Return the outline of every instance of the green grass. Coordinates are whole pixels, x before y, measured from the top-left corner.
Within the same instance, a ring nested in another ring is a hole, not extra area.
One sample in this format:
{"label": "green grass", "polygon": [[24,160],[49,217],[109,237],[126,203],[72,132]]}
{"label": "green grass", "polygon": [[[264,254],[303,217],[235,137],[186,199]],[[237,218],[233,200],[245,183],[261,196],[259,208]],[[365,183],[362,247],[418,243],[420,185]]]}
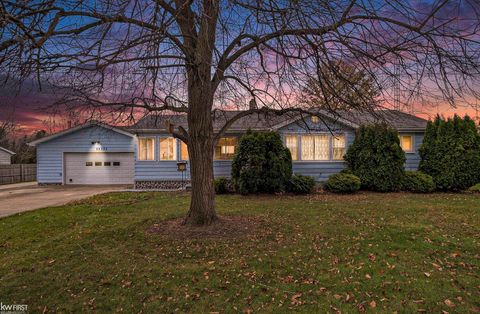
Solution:
{"label": "green grass", "polygon": [[300,197],[282,196],[218,196],[217,204],[219,215],[260,215],[266,222],[258,232],[242,239],[216,240],[174,240],[145,232],[149,227],[164,220],[184,215],[189,202],[187,194],[147,193],[110,193],[68,206],[48,208],[0,219],[0,301],[6,304],[27,304],[32,312],[47,310],[51,312],[127,312],[131,313],[192,312],[241,312],[251,310],[255,312],[321,312],[341,310],[344,314],[360,310],[407,313],[422,310],[437,314],[443,310],[453,313],[480,311],[480,196],[463,194],[360,194],[352,196],[322,195]]}

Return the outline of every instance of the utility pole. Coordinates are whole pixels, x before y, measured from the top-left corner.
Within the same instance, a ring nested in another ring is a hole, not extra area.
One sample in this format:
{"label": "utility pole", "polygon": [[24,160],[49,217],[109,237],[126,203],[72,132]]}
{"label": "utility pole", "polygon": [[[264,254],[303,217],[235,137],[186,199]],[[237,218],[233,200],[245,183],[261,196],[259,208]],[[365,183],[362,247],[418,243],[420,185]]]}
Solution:
{"label": "utility pole", "polygon": [[399,111],[401,110],[400,97],[400,66],[397,61],[394,64],[394,85],[393,89],[394,97],[394,109]]}

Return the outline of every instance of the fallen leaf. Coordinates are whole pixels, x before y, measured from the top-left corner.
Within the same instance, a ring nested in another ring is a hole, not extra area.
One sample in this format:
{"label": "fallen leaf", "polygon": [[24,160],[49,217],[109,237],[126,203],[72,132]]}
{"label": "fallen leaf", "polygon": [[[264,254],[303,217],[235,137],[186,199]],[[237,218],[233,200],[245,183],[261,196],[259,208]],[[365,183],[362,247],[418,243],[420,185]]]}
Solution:
{"label": "fallen leaf", "polygon": [[449,299],[445,299],[444,301],[445,305],[449,306],[448,307],[452,308],[456,306],[455,303],[454,303],[450,300]]}
{"label": "fallen leaf", "polygon": [[376,308],[376,304],[375,300],[372,300],[369,304],[370,307],[372,308]]}
{"label": "fallen leaf", "polygon": [[426,272],[424,272],[424,274],[426,277],[430,277],[432,275],[430,273]]}
{"label": "fallen leaf", "polygon": [[291,304],[293,305],[297,305],[301,303],[300,300],[299,300],[302,295],[302,293],[297,293],[293,295],[291,299]]}
{"label": "fallen leaf", "polygon": [[346,296],[345,301],[348,302],[352,300],[353,297],[354,296],[349,293],[347,293]]}
{"label": "fallen leaf", "polygon": [[442,271],[443,270],[441,266],[435,263],[432,263],[432,267],[433,265],[438,271]]}
{"label": "fallen leaf", "polygon": [[368,273],[367,275],[366,273],[365,278],[370,279],[371,279],[371,277]]}

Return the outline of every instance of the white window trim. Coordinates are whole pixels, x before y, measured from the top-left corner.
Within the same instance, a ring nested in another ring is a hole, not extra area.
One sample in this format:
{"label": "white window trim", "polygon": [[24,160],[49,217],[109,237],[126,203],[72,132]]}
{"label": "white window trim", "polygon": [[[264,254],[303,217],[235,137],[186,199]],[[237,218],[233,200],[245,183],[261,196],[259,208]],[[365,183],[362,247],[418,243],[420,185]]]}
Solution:
{"label": "white window trim", "polygon": [[[178,139],[172,136],[159,136],[158,139],[158,146],[156,150],[158,153],[158,162],[178,162],[179,160],[179,148]],[[160,144],[161,139],[165,139],[163,138],[173,138],[174,140],[174,155],[175,153],[174,159],[164,160],[166,159],[161,159],[161,142]]]}
{"label": "white window trim", "polygon": [[[156,149],[157,143],[157,138],[154,136],[139,136],[137,142],[137,161],[142,162],[155,162],[157,159]],[[153,151],[154,158],[151,160],[144,160],[140,159],[140,139],[152,139],[154,140]]]}
{"label": "white window trim", "polygon": [[[286,148],[286,141],[285,136],[297,136],[297,160],[292,160],[292,163],[345,163],[345,160],[337,160],[333,159],[333,136],[339,136],[343,135],[345,138],[345,149],[348,150],[348,133],[335,133],[333,134],[329,132],[318,132],[316,133],[285,133],[283,140],[284,145]],[[329,135],[329,160],[304,160],[303,161],[301,151],[302,153],[301,137],[301,136],[305,135]]]}
{"label": "white window trim", "polygon": [[[400,146],[402,150],[406,154],[415,154],[415,138],[414,134],[399,134]],[[401,145],[401,138],[405,136],[408,136],[412,138],[412,150],[410,151],[405,151]]]}

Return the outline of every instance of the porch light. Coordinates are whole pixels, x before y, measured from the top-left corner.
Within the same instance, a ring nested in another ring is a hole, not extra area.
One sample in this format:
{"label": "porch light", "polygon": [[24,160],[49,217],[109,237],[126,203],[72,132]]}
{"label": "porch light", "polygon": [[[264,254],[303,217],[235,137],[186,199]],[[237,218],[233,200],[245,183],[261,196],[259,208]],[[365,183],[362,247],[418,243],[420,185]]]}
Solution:
{"label": "porch light", "polygon": [[184,162],[177,162],[177,171],[181,172],[185,172],[186,170],[186,164],[188,163]]}

